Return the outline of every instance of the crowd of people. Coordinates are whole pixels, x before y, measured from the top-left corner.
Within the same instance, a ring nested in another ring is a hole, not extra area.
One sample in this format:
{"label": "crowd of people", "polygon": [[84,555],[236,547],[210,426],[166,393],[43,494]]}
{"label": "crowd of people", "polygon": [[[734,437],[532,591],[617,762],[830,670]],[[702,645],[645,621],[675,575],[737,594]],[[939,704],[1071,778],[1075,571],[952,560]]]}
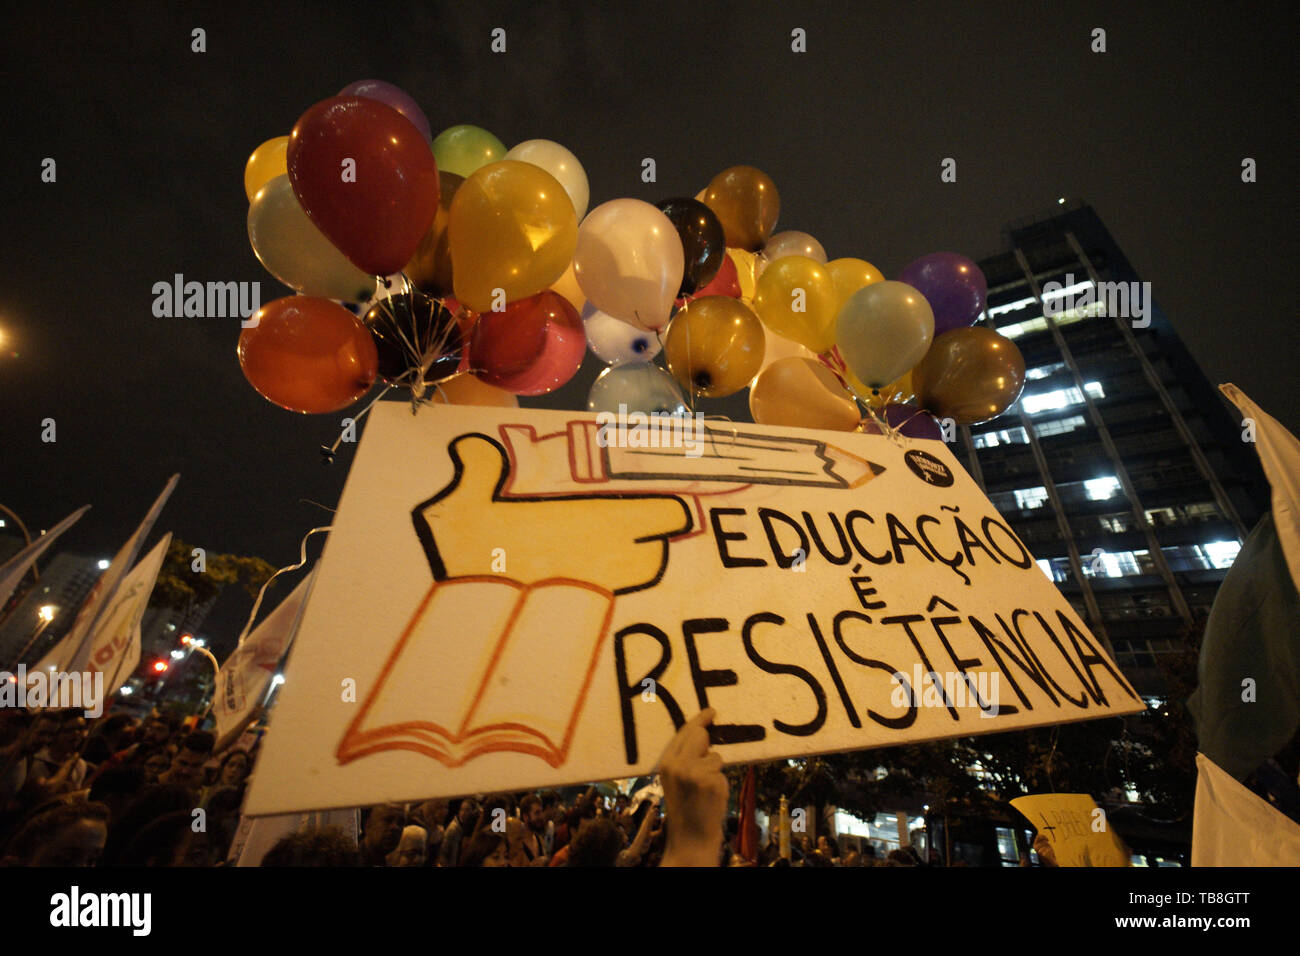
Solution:
{"label": "crowd of people", "polygon": [[[842,855],[836,841],[794,833],[788,856],[781,854],[775,829],[753,861],[737,853],[736,816],[727,821],[729,787],[719,755],[709,747],[708,726],[714,712],[706,710],[684,725],[665,750],[659,765],[659,785],[631,794],[606,795],[593,786],[566,799],[560,791],[523,792],[365,807],[351,816],[354,826],[312,825],[284,835],[261,857],[260,866],[524,867],[583,866],[922,866],[914,850],[896,850],[878,861],[870,844]],[[242,849],[241,806],[256,757],[256,746],[214,754],[215,735],[205,730],[185,729],[166,716],[109,714],[90,723],[77,711],[0,709],[0,866],[214,866],[235,864]]]}

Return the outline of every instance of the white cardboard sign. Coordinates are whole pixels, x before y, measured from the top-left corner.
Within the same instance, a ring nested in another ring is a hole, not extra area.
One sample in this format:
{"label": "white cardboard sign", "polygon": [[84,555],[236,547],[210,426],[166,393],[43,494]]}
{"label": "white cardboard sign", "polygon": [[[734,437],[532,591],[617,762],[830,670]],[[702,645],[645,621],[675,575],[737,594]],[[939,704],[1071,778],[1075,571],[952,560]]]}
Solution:
{"label": "white cardboard sign", "polygon": [[370,413],[289,662],[247,806],[249,814],[270,814],[576,783],[648,774],[677,726],[707,705],[717,709],[713,744],[728,764],[999,731],[1141,711],[1142,702],[1096,639],[942,442],[694,420],[657,431],[632,415],[622,430],[590,414],[522,409],[379,404]]}

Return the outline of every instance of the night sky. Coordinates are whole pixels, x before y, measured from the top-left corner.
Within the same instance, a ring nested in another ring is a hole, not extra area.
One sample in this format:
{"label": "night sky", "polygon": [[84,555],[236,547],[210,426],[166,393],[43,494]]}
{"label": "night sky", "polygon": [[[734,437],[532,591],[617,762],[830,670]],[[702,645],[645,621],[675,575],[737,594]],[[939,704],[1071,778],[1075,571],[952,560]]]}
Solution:
{"label": "night sky", "polygon": [[[263,303],[287,293],[258,263],[247,242],[243,165],[260,142],[289,132],[301,111],[357,79],[381,78],[408,90],[422,106],[435,132],[459,122],[484,126],[510,146],[527,138],[555,139],[576,153],[590,177],[592,207],[612,198],[692,196],[727,165],[752,164],[772,175],[782,196],[779,229],[801,229],[819,237],[830,257],[861,256],[892,276],[917,255],[951,249],[978,259],[998,251],[1006,222],[1050,209],[1061,195],[1091,202],[1213,382],[1233,381],[1286,426],[1300,432],[1294,285],[1299,258],[1293,30],[1289,18],[1189,7],[1172,15],[1094,3],[1075,13],[1018,4],[677,4],[609,5],[601,10],[506,3],[306,6],[280,2],[239,10],[87,7],[88,16],[10,12],[0,41],[6,73],[2,193],[5,235],[0,273],[0,500],[37,532],[86,502],[95,507],[62,541],[69,550],[112,554],[174,471],[182,478],[157,528],[209,549],[261,555],[278,566],[294,560],[300,535],[330,516],[305,500],[335,505],[350,463],[349,447],[327,468],[316,449],[336,437],[338,416],[299,416],[270,405],[245,383],[235,355],[238,319],[154,318],[152,285],[160,280],[261,281]],[[522,404],[578,409],[600,365],[591,355],[576,379],[555,395]],[[702,404],[702,411],[745,415],[741,401]],[[1108,53],[1090,53],[1092,28],[1106,28]],[[490,31],[507,29],[507,53],[489,52]],[[1258,161],[1258,183],[1241,183],[1242,158]],[[958,182],[940,182],[942,158],[957,159]],[[658,183],[641,183],[642,158],[656,158]],[[806,29],[808,53],[790,52],[792,28]],[[57,160],[57,184],[39,181],[44,157]],[[207,30],[207,53],[190,52],[192,28]],[[43,418],[56,419],[57,442],[41,442]]]}

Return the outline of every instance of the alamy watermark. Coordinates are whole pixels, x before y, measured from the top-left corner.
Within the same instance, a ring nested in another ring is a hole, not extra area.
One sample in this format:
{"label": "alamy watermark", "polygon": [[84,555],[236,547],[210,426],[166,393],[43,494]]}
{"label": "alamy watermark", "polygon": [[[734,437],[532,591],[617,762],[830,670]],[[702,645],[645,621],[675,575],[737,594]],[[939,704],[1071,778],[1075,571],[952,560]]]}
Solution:
{"label": "alamy watermark", "polygon": [[704,415],[674,415],[669,413],[629,411],[627,404],[620,404],[617,413],[607,411],[597,412],[596,421],[598,426],[597,443],[599,447],[656,448],[683,448],[687,458],[702,458],[707,440]]}
{"label": "alamy watermark", "polygon": [[87,719],[99,718],[103,713],[104,693],[104,676],[102,671],[67,672],[38,670],[28,672],[25,664],[19,664],[16,672],[0,671],[0,707],[75,709],[81,709]]}
{"label": "alamy watermark", "polygon": [[981,717],[996,717],[999,712],[999,672],[982,671],[974,673],[951,671],[942,674],[932,671],[923,672],[919,663],[914,665],[912,675],[896,671],[891,677],[892,686],[891,703],[896,708],[916,707],[951,707],[960,709],[973,706],[981,709]]}
{"label": "alamy watermark", "polygon": [[1042,288],[1042,300],[1045,316],[1054,317],[1064,313],[1087,309],[1095,304],[1101,303],[1108,317],[1131,319],[1134,328],[1142,329],[1150,326],[1152,302],[1150,282],[1076,282],[1073,273],[1065,275],[1065,282],[1046,282]]}
{"label": "alamy watermark", "polygon": [[258,322],[249,320],[261,307],[260,281],[205,282],[185,281],[183,274],[177,273],[171,282],[159,281],[153,285],[153,316],[161,318],[191,317],[200,318],[241,318],[241,327],[255,327]]}

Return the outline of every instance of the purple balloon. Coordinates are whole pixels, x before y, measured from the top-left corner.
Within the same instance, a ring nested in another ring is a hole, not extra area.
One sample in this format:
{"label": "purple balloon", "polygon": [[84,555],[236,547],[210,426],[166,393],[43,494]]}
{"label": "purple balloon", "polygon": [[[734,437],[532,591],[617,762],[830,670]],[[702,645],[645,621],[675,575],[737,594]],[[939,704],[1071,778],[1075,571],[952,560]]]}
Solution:
{"label": "purple balloon", "polygon": [[356,96],[378,100],[398,111],[417,127],[426,140],[432,140],[431,128],[425,115],[413,98],[399,88],[381,80],[369,79],[352,83],[339,92],[338,96]]}
{"label": "purple balloon", "polygon": [[[934,418],[913,405],[892,403],[885,406],[883,417],[878,414],[891,428],[898,429],[901,434],[908,437],[939,440],[943,437],[940,427]],[[863,432],[869,434],[880,434],[881,430],[868,415],[863,426]]]}
{"label": "purple balloon", "polygon": [[974,262],[958,253],[937,252],[916,259],[902,270],[898,280],[917,289],[928,301],[933,311],[936,337],[945,332],[973,325],[983,313],[987,297],[987,284],[985,276]]}

